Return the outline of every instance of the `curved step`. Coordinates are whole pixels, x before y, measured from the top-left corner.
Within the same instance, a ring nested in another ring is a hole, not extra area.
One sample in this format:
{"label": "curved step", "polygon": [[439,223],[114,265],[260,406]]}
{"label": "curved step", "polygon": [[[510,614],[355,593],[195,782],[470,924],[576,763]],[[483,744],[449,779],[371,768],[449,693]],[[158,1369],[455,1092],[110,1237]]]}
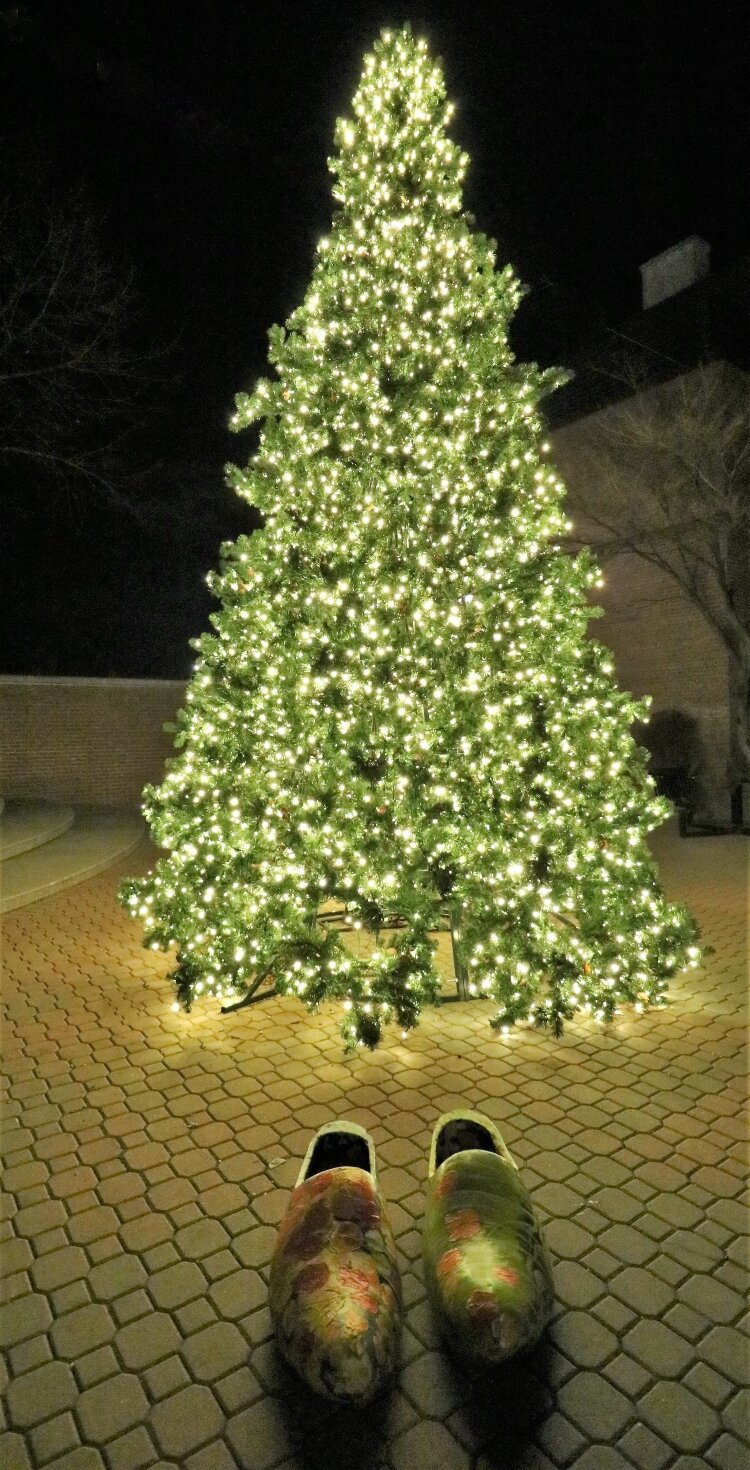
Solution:
{"label": "curved step", "polygon": [[0,913],[6,913],[73,886],[97,874],[134,849],[147,833],[142,818],[132,812],[91,808],[77,810],[72,826],[52,841],[3,861],[0,865]]}
{"label": "curved step", "polygon": [[8,800],[0,810],[0,861],[4,861],[21,853],[45,844],[55,839],[72,826],[74,819],[73,807],[40,800]]}

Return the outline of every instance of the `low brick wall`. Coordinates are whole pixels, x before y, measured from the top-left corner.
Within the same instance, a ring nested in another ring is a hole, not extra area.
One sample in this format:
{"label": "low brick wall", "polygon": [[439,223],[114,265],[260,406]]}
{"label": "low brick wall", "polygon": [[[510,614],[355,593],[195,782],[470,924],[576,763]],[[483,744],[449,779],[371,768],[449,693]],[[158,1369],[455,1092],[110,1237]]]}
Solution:
{"label": "low brick wall", "polygon": [[144,784],[160,780],[174,737],[162,729],[165,722],[173,720],[184,699],[185,684],[181,681],[0,676],[0,790],[4,798],[41,798],[87,805],[138,808]]}

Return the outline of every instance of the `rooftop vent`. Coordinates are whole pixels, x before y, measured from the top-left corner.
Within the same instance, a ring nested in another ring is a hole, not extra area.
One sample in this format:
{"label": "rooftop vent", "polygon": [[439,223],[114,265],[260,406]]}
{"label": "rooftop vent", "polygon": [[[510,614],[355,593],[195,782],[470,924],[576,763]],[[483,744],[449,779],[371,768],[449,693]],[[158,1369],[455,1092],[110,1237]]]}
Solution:
{"label": "rooftop vent", "polygon": [[691,236],[649,260],[640,266],[642,282],[642,303],[644,311],[690,287],[706,276],[710,268],[710,245],[699,236]]}

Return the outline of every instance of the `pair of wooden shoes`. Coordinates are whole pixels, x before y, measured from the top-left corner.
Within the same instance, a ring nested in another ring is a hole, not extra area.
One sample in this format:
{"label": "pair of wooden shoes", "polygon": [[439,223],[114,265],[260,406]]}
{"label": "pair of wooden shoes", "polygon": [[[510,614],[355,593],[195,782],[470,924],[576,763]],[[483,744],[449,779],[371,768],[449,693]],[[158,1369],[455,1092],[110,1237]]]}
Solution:
{"label": "pair of wooden shoes", "polygon": [[[270,1305],[280,1352],[312,1390],[337,1401],[364,1402],[381,1392],[397,1365],[401,1318],[401,1289],[393,1237],[378,1188],[375,1152],[371,1137],[357,1125],[339,1120],[320,1129],[309,1148],[278,1235],[271,1266]],[[552,1309],[552,1275],[528,1194],[498,1130],[481,1114],[463,1111],[444,1114],[436,1125],[431,1144],[423,1245],[426,1287],[445,1341],[463,1358],[495,1365],[532,1346],[543,1333]]]}

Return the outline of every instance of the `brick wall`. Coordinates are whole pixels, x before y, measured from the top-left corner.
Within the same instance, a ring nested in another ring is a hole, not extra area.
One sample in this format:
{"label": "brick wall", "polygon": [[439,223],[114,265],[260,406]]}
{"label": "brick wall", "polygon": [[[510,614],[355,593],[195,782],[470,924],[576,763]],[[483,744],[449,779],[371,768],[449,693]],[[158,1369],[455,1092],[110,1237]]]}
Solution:
{"label": "brick wall", "polygon": [[0,791],[5,798],[43,798],[81,804],[137,808],[144,784],[161,779],[165,761],[172,749],[173,737],[162,729],[164,722],[172,720],[183,701],[185,685],[178,681],[1,676],[0,681]]}

